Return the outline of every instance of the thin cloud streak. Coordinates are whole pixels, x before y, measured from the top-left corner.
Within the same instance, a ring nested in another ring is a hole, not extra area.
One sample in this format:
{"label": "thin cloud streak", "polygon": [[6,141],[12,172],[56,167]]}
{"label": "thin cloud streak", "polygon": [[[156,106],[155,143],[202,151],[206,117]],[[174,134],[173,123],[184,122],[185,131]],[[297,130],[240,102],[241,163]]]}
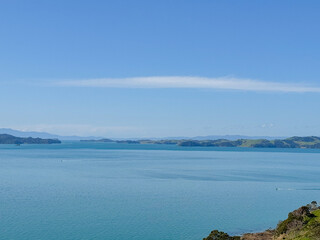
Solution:
{"label": "thin cloud streak", "polygon": [[320,87],[315,86],[315,87],[309,85],[294,83],[290,83],[270,82],[248,79],[235,78],[231,77],[211,78],[199,77],[177,76],[156,76],[152,77],[144,77],[122,78],[107,78],[97,79],[75,80],[71,80],[57,81],[53,83],[56,86],[81,87],[119,88],[188,88],[201,89],[234,90],[249,91],[272,92],[289,92],[300,93],[309,92],[320,93]]}

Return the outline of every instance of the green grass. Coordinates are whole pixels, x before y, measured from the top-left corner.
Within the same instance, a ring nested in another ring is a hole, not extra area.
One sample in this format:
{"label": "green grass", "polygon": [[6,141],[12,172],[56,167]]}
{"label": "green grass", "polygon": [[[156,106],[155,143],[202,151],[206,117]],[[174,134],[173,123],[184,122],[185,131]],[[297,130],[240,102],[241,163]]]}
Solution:
{"label": "green grass", "polygon": [[288,240],[320,240],[320,210],[316,210],[311,213],[315,216],[311,217],[308,217],[304,218],[305,224],[302,229],[297,231],[291,232],[287,235],[285,239]]}

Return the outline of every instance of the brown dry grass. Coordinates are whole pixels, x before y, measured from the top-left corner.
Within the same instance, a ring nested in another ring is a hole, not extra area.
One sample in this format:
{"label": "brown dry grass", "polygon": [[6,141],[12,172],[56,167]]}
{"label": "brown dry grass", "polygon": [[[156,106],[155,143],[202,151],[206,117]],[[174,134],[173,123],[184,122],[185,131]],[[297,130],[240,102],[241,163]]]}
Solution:
{"label": "brown dry grass", "polygon": [[259,233],[251,233],[245,234],[240,238],[243,240],[273,240],[274,231],[270,230],[266,230],[265,232]]}

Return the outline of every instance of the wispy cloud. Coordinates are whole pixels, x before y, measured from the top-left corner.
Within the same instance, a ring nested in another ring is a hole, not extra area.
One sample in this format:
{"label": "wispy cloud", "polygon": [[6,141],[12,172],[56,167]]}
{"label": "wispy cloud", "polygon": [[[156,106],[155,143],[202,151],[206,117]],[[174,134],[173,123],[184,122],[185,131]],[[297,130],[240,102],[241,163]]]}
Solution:
{"label": "wispy cloud", "polygon": [[93,87],[116,88],[187,88],[210,89],[233,90],[251,91],[274,92],[294,92],[298,93],[309,92],[320,92],[320,86],[313,86],[305,84],[293,83],[270,82],[251,79],[246,79],[230,77],[211,78],[201,77],[175,76],[154,76],[152,77],[144,77],[122,78],[105,78],[97,79],[75,80],[71,80],[55,81],[53,84],[57,86],[82,87]]}
{"label": "wispy cloud", "polygon": [[265,123],[261,125],[261,128],[273,128],[275,125],[272,123]]}

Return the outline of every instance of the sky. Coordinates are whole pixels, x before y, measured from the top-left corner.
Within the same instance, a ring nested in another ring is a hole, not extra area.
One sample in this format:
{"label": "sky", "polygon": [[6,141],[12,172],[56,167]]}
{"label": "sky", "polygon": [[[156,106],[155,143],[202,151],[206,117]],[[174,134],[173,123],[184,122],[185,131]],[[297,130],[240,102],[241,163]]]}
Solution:
{"label": "sky", "polygon": [[34,1],[0,0],[0,128],[11,128],[26,131],[43,131],[63,135],[118,137],[147,137],[196,136],[238,134],[252,136],[295,136],[320,135],[320,49],[319,45],[320,39],[320,1],[271,0],[253,1],[178,0],[90,1],[76,0]]}

